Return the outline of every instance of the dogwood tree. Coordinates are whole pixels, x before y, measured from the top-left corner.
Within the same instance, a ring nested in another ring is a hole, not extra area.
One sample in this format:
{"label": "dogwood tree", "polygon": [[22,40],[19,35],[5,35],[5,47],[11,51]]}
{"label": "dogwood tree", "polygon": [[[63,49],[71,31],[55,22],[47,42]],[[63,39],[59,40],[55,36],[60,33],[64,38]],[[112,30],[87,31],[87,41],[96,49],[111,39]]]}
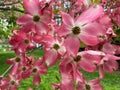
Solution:
{"label": "dogwood tree", "polygon": [[[52,84],[52,90],[103,90],[102,84],[100,86],[100,82],[104,77],[104,72],[112,72],[118,69],[118,65],[117,60],[120,60],[120,57],[116,56],[120,53],[120,49],[119,45],[112,44],[112,39],[117,37],[115,26],[120,27],[120,1],[118,0],[48,0],[50,1],[44,0],[23,0],[23,5],[26,13],[18,18],[16,22],[20,26],[20,30],[13,30],[13,35],[10,39],[10,44],[12,45],[16,55],[15,57],[7,60],[7,64],[11,65],[11,70],[7,78],[3,76],[0,80],[0,90],[17,90],[17,88],[20,84],[21,80],[33,76],[33,85],[39,85],[41,82],[41,76],[46,74],[49,67],[53,66],[59,60],[59,71],[61,75],[61,82]],[[37,43],[43,45],[44,55],[42,58],[35,59],[34,56],[27,56],[26,52],[29,50],[34,48],[34,43]],[[87,81],[81,71],[82,70],[89,72],[94,72],[98,70],[99,76],[92,80]],[[80,50],[82,44],[84,44],[85,50]]]}

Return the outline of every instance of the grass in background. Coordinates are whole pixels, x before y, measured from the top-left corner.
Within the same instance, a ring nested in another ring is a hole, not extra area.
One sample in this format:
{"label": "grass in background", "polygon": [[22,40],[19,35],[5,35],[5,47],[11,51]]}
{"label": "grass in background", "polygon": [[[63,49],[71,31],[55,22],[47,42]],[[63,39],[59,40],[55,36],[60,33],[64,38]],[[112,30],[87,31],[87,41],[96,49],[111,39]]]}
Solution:
{"label": "grass in background", "polygon": [[0,75],[4,73],[4,71],[10,66],[6,64],[6,60],[14,57],[15,56],[14,52],[7,51],[3,52],[4,51],[1,52],[0,50]]}
{"label": "grass in background", "polygon": [[[42,80],[41,78],[41,83],[37,88],[37,90],[51,90],[50,86],[52,82],[53,83],[57,83],[58,81],[56,77],[57,77],[61,78],[60,77],[58,69],[58,64],[57,64],[54,66],[49,68],[48,73],[49,74],[43,75],[41,76]],[[116,71],[115,73],[105,74],[105,78],[101,81],[101,83],[104,87],[104,90],[120,90],[120,71]],[[8,59],[13,57],[16,55],[12,52],[8,51],[4,52],[0,52],[0,75],[9,67],[6,63],[5,65],[6,59]],[[29,78],[24,80],[22,80],[21,84],[22,85],[18,87],[18,90],[27,90],[29,86],[30,87],[35,87],[32,84],[32,77]],[[92,73],[84,72],[82,73],[84,74],[86,79],[89,80],[94,79],[99,76],[97,72]],[[33,55],[34,53],[35,58],[38,58],[39,56],[42,57],[44,53],[42,50],[36,50],[32,52],[28,55]]]}

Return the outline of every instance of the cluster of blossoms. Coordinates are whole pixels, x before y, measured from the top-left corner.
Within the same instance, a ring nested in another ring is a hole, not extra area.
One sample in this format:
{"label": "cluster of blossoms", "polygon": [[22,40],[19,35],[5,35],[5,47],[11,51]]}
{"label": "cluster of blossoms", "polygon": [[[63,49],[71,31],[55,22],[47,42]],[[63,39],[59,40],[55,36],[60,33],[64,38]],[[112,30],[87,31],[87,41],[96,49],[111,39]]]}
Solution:
{"label": "cluster of blossoms", "polygon": [[[100,82],[104,77],[104,72],[109,72],[110,73],[118,69],[118,65],[117,60],[120,60],[120,57],[116,56],[120,54],[120,48],[118,45],[112,44],[111,39],[117,37],[114,31],[114,25],[120,26],[120,12],[119,14],[120,9],[119,5],[120,0],[99,0],[99,2],[95,2],[95,0],[52,0],[48,1],[42,0],[41,1],[37,0],[24,0],[23,3],[26,13],[18,18],[17,23],[20,26],[20,30],[13,30],[13,35],[10,39],[10,44],[12,45],[16,55],[14,58],[7,60],[7,64],[12,65],[11,71],[7,78],[0,78],[0,90],[17,90],[17,86],[19,86],[21,80],[33,76],[33,85],[39,85],[41,81],[40,75],[47,73],[48,68],[56,64],[56,62],[59,62],[59,71],[61,75],[61,82],[52,84],[52,90],[103,90],[102,84],[100,86]],[[32,56],[27,56],[26,51],[33,49],[36,43],[42,45],[44,52],[44,56],[37,59],[37,60]],[[92,80],[87,81],[81,71],[83,70],[89,72],[93,72],[98,71],[99,77]],[[82,47],[85,50],[81,50]]]}

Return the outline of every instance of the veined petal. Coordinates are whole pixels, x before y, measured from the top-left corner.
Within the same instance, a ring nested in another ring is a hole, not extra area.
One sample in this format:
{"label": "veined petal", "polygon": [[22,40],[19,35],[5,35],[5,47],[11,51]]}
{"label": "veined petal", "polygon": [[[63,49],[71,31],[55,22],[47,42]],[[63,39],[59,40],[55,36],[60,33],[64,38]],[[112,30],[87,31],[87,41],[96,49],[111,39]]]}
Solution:
{"label": "veined petal", "polygon": [[58,34],[61,38],[61,36],[65,36],[71,33],[71,31],[70,31],[68,26],[67,28],[67,26],[63,24],[57,31]]}
{"label": "veined petal", "polygon": [[50,49],[52,50],[46,50],[45,53],[44,58],[47,65],[50,66],[54,65],[56,63],[58,55],[57,51]]}
{"label": "veined petal", "polygon": [[73,88],[71,75],[70,74],[72,70],[72,65],[70,64],[66,64],[68,65],[60,65],[60,70],[62,78],[61,89],[59,90],[75,90]]}
{"label": "veined petal", "polygon": [[79,37],[81,41],[87,45],[93,46],[98,44],[99,42],[98,38],[96,36],[92,35],[91,35],[84,33],[85,34],[80,34],[80,36]]}
{"label": "veined petal", "polygon": [[105,63],[104,64],[103,68],[105,72],[113,72],[113,71],[118,69],[118,63],[117,62],[113,60],[110,60]]}
{"label": "veined petal", "polygon": [[41,79],[39,75],[40,74],[35,74],[33,77],[33,84],[35,85],[39,85],[41,80]]}
{"label": "veined petal", "polygon": [[19,68],[18,64],[14,64],[12,68],[11,74],[14,75],[18,73],[18,66]]}
{"label": "veined petal", "polygon": [[40,23],[36,23],[36,32],[39,34],[44,35],[42,34],[47,34],[50,30],[50,29],[47,24],[46,24],[42,22],[38,22]]}
{"label": "veined petal", "polygon": [[98,23],[94,22],[92,23],[90,23],[84,26],[82,32],[87,33],[87,34],[96,36],[101,35],[105,35],[106,33],[106,31],[103,27],[103,26]]}
{"label": "veined petal", "polygon": [[65,41],[65,45],[68,53],[69,53],[74,56],[76,56],[78,51],[80,47],[80,43],[79,39],[74,37],[68,36],[66,40]]}
{"label": "veined petal", "polygon": [[97,51],[89,50],[84,52],[88,53],[87,54],[100,56],[105,56],[105,53],[100,51]]}
{"label": "veined petal", "polygon": [[24,0],[23,4],[25,9],[28,13],[32,15],[36,15],[37,14],[38,16],[39,10],[39,0]]}
{"label": "veined petal", "polygon": [[91,62],[90,61],[88,62],[87,60],[83,59],[79,62],[79,66],[84,70],[88,72],[94,72],[96,70],[96,66]]}
{"label": "veined petal", "polygon": [[102,51],[104,51],[106,53],[111,54],[115,54],[116,50],[116,47],[115,49],[113,45],[109,43],[105,43],[103,46]]}
{"label": "veined petal", "polygon": [[104,73],[103,66],[101,64],[99,67],[99,75],[100,79],[103,79],[104,77]]}
{"label": "veined petal", "polygon": [[103,13],[103,8],[99,5],[95,5],[97,6],[93,6],[91,7],[80,15],[76,21],[75,23],[79,23],[83,25],[95,20],[96,19],[102,15]]}
{"label": "veined petal", "polygon": [[74,21],[72,17],[68,14],[63,12],[61,12],[63,24],[64,24],[69,27],[73,25],[74,25]]}
{"label": "veined petal", "polygon": [[28,23],[32,22],[32,18],[34,18],[32,16],[28,14],[25,14],[21,16],[17,19],[16,23],[19,25],[24,25]]}
{"label": "veined petal", "polygon": [[61,55],[64,55],[66,51],[66,50],[65,46],[60,46],[60,49],[58,49],[58,53]]}

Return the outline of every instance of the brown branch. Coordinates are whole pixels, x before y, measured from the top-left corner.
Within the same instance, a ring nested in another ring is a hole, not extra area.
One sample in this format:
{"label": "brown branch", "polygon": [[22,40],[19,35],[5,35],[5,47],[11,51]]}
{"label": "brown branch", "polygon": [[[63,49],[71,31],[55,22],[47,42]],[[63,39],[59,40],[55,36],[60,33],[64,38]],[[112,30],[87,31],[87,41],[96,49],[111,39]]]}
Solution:
{"label": "brown branch", "polygon": [[4,11],[13,10],[19,12],[24,13],[24,11],[17,8],[13,8],[5,7],[7,8],[0,7],[0,10]]}
{"label": "brown branch", "polygon": [[0,6],[4,6],[17,4],[21,2],[19,0],[18,2],[6,3],[1,3]]}

